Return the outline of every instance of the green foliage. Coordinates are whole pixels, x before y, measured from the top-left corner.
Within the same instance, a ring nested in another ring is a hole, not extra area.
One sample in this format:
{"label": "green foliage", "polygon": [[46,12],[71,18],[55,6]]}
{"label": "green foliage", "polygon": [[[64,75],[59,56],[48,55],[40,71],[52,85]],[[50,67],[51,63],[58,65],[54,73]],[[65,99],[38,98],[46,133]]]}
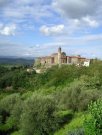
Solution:
{"label": "green foliage", "polygon": [[0,66],[0,76],[2,76],[9,71],[9,69],[3,66]]}
{"label": "green foliage", "polygon": [[22,135],[20,131],[16,131],[11,134],[12,135]]}
{"label": "green foliage", "polygon": [[84,135],[84,129],[82,128],[78,128],[80,129],[77,129],[68,133],[68,135]]}
{"label": "green foliage", "polygon": [[54,67],[51,69],[47,71],[47,75],[48,74],[50,78],[48,78],[49,82],[45,85],[50,86],[56,86],[56,87],[60,85],[65,85],[66,83],[70,83],[71,82],[80,75],[78,73],[78,68],[74,66],[67,66],[63,65],[65,66],[60,67],[62,68]]}
{"label": "green foliage", "polygon": [[86,135],[102,135],[102,100],[99,100],[95,102],[90,104],[89,107],[90,118],[86,119],[85,121],[84,128],[85,126],[85,131]]}
{"label": "green foliage", "polygon": [[11,86],[12,84],[12,78],[13,74],[14,73],[10,72],[6,74],[0,78],[0,88],[4,88],[8,86]]}
{"label": "green foliage", "polygon": [[13,79],[12,84],[14,89],[17,89],[21,87],[24,88],[28,85],[27,84],[28,79],[27,78],[29,74],[25,71],[20,72],[18,73],[19,72],[15,73],[14,77],[13,75]]}
{"label": "green foliage", "polygon": [[[53,135],[55,131],[55,135],[80,134],[82,133],[84,117],[81,113],[77,117],[75,112],[86,111],[89,103],[97,100],[98,99],[102,98],[102,62],[98,61],[94,63],[89,67],[77,67],[73,65],[63,65],[59,69],[58,66],[54,66],[48,69],[44,72],[40,74],[36,74],[35,72],[29,73],[26,72],[26,68],[20,67],[14,67],[10,68],[0,66],[0,124],[0,134],[6,133],[4,134],[21,135]],[[97,102],[96,101],[96,105],[92,103],[89,108],[89,114],[85,122],[85,131],[88,133],[85,135],[101,135],[101,129],[100,131],[102,121],[101,120],[101,103]],[[98,127],[97,129],[96,131],[96,127]]]}
{"label": "green foliage", "polygon": [[60,130],[56,131],[54,135],[69,135],[69,133],[75,131],[73,130],[79,129],[83,127],[84,119],[85,119],[83,114],[81,113],[77,113],[79,114],[75,114],[74,118],[69,122],[71,123],[66,123],[63,127],[62,126]]}
{"label": "green foliage", "polygon": [[0,108],[2,108],[9,112],[13,109],[14,105],[20,100],[20,98],[19,94],[13,94],[9,95],[2,99],[0,103]]}
{"label": "green foliage", "polygon": [[56,106],[54,100],[50,97],[34,96],[32,98],[28,99],[25,103],[23,108],[23,112],[21,118],[21,131],[23,135],[49,135],[53,133],[57,127],[57,118],[55,114],[56,108]]}
{"label": "green foliage", "polygon": [[88,83],[90,82],[86,82],[83,77],[83,80],[82,77],[78,80],[74,80],[73,84],[72,82],[70,86],[70,87],[63,88],[65,89],[63,91],[59,93],[55,96],[58,101],[59,106],[63,106],[63,108],[68,109],[72,109],[74,111],[82,111],[87,109],[88,105],[91,101],[95,101],[99,98],[102,97],[102,95],[101,91],[96,89],[97,88],[93,88],[93,86],[97,83],[93,84],[92,88],[90,85],[90,87],[88,86],[87,88],[87,83]]}
{"label": "green foliage", "polygon": [[59,126],[62,127],[67,123],[68,123],[72,120],[74,115],[72,111],[59,111],[57,114],[57,115],[59,118]]}
{"label": "green foliage", "polygon": [[1,118],[0,131],[4,131],[6,132],[11,131],[9,132],[13,131],[13,130],[18,128],[19,124],[20,116],[22,109],[22,103],[19,94],[13,94],[8,96],[7,96],[1,100],[0,105],[0,114]]}
{"label": "green foliage", "polygon": [[35,72],[34,72],[31,74],[26,72],[25,68],[17,67],[18,68],[13,67],[10,69],[4,67],[4,70],[2,66],[0,73],[1,71],[2,76],[0,78],[0,88],[5,88],[9,86],[11,86],[15,89],[28,89],[33,91],[39,89],[46,87],[47,88],[52,87],[56,87],[56,88],[61,86],[62,87],[69,86],[71,82],[72,82],[76,79],[80,78],[80,77],[85,75],[89,77],[87,78],[91,78],[90,80],[86,79],[87,83],[88,81],[90,82],[86,84],[90,87],[94,84],[94,88],[96,88],[101,89],[102,85],[102,75],[101,71],[102,65],[100,61],[98,64],[97,62],[97,67],[95,64],[91,64],[93,65],[89,67],[77,67],[73,65],[62,65],[61,69],[60,67],[59,69],[58,66],[53,66],[52,68],[48,69],[47,70],[47,71],[40,74],[35,74]]}

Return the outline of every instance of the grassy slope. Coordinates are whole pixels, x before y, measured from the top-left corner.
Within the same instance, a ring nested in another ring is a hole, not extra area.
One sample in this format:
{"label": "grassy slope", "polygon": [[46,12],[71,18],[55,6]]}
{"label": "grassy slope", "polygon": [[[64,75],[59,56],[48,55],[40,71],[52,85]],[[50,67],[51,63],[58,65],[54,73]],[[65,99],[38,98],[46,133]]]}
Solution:
{"label": "grassy slope", "polygon": [[83,113],[78,113],[76,114],[75,115],[75,116],[70,123],[68,123],[62,128],[57,131],[54,135],[68,135],[68,132],[73,130],[77,128],[79,128],[83,126],[83,124],[85,117]]}

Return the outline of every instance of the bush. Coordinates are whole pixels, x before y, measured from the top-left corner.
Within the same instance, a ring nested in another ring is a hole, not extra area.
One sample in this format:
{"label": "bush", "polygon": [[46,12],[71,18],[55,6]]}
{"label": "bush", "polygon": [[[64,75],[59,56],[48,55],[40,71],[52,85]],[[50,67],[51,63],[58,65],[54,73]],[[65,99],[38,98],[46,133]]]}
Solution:
{"label": "bush", "polygon": [[1,118],[0,131],[5,132],[7,135],[8,131],[10,133],[16,129],[18,129],[19,125],[19,122],[22,109],[22,105],[23,103],[20,98],[19,94],[14,94],[7,96],[1,100],[0,105],[0,116]]}
{"label": "bush", "polygon": [[90,104],[89,107],[90,118],[87,119],[87,117],[84,124],[85,130],[86,135],[102,135],[102,100],[99,100],[95,102]]}
{"label": "bush", "polygon": [[21,126],[20,125],[21,134],[24,135],[49,135],[53,134],[53,133],[56,129],[58,127],[57,122],[57,118],[55,114],[56,108],[56,106],[54,101],[51,97],[35,96],[37,95],[33,96],[26,101],[25,102],[23,109],[23,112],[21,116],[21,122],[20,120]]}
{"label": "bush", "polygon": [[23,72],[17,72],[14,74],[12,84],[14,89],[17,89],[21,87],[22,88],[28,87],[27,86],[29,74],[25,71],[21,71]]}
{"label": "bush", "polygon": [[77,80],[79,79],[75,80],[74,81],[74,82],[70,84],[70,87],[68,87],[64,88],[62,92],[58,92],[58,96],[57,93],[55,98],[59,101],[58,102],[59,106],[63,106],[64,108],[70,110],[68,109],[72,109],[74,111],[82,111],[87,110],[88,106],[88,105],[91,101],[95,101],[101,97],[102,97],[101,90],[99,90],[95,88],[87,87],[87,83],[81,79]]}

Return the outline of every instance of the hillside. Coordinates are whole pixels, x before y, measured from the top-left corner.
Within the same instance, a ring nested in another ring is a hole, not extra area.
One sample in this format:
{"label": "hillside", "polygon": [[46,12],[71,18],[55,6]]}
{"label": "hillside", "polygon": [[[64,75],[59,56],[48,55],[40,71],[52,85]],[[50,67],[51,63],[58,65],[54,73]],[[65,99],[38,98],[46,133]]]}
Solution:
{"label": "hillside", "polygon": [[26,68],[21,67],[19,68],[14,68],[8,69],[8,67],[0,66],[0,135],[101,135],[102,124],[102,71],[101,73],[102,66],[102,62],[97,60],[92,64],[88,67],[77,67],[73,65],[63,65],[60,69],[58,66],[54,66],[43,73],[37,75],[35,71],[31,73],[26,72]]}
{"label": "hillside", "polygon": [[29,58],[23,58],[9,57],[0,57],[0,64],[6,64],[19,65],[33,65],[34,61],[34,59],[32,58],[27,59]]}

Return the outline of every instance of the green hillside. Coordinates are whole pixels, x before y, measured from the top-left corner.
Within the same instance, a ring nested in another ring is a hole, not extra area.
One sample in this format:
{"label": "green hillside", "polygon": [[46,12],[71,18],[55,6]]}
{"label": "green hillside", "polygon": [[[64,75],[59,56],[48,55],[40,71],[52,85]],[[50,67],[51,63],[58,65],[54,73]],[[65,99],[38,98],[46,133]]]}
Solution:
{"label": "green hillside", "polygon": [[12,68],[7,67],[9,66],[0,66],[0,135],[102,135],[102,71],[101,73],[102,67],[102,62],[97,60],[92,64],[88,67],[77,67],[73,65],[63,65],[60,69],[58,66],[54,66],[48,69],[44,72],[38,75],[35,71],[28,73],[24,67]]}

